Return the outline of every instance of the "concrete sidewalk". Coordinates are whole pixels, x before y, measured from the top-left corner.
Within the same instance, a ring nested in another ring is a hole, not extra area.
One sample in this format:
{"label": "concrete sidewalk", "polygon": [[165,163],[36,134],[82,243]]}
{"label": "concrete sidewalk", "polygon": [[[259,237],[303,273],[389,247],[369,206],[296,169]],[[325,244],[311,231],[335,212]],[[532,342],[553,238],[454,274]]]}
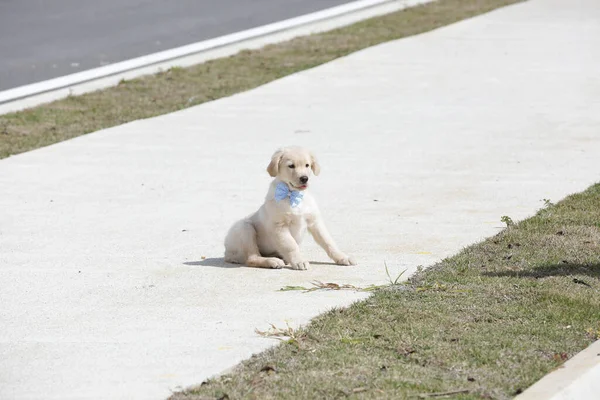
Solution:
{"label": "concrete sidewalk", "polygon": [[516,397],[515,400],[588,400],[598,399],[600,391],[600,341],[596,341],[587,348],[544,377],[529,388],[522,394]]}
{"label": "concrete sidewalk", "polygon": [[[330,307],[347,305],[365,295],[349,292],[277,292],[284,285],[307,285],[313,280],[364,285],[385,282],[384,260],[394,273],[432,263],[500,230],[502,215],[521,220],[543,206],[543,198],[556,201],[599,180],[600,150],[600,3],[594,0],[533,0],[419,36],[381,45],[235,96],[157,118],[132,123],[0,161],[0,398],[21,399],[162,399],[171,391],[200,381],[275,343],[253,333],[272,324],[301,324]],[[274,149],[284,144],[302,144],[317,152],[323,168],[314,188],[329,227],[341,248],[359,259],[360,267],[330,266],[324,253],[310,241],[303,247],[314,267],[306,272],[241,268],[222,263],[222,240],[230,223],[260,206],[270,179],[264,170]]]}

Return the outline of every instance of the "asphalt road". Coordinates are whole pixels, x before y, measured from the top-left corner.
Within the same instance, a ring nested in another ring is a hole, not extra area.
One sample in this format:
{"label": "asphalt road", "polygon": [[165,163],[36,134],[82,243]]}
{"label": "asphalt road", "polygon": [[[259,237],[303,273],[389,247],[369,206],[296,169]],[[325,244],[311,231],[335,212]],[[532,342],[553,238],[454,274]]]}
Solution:
{"label": "asphalt road", "polygon": [[349,0],[103,0],[0,0],[0,91],[73,73],[204,40],[313,12],[350,2]]}

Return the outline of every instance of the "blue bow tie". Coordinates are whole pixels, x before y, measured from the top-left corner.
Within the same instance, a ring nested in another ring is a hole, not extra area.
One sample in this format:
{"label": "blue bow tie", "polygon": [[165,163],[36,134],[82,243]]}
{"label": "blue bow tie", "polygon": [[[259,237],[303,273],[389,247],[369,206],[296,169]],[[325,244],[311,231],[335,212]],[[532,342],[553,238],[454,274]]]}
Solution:
{"label": "blue bow tie", "polygon": [[287,184],[283,182],[279,182],[276,187],[274,196],[276,201],[278,202],[285,199],[289,197],[290,204],[292,208],[297,206],[301,203],[304,194],[300,191],[290,190]]}

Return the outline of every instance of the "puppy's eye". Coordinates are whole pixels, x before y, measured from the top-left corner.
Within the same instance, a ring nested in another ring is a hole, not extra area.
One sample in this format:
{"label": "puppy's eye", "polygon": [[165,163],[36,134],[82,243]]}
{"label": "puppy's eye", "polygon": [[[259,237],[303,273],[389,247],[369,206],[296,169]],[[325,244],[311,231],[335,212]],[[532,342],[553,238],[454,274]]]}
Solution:
{"label": "puppy's eye", "polygon": [[296,166],[292,164],[288,166],[289,168],[294,169],[295,167]]}
{"label": "puppy's eye", "polygon": [[306,164],[307,169],[309,166],[309,164]]}

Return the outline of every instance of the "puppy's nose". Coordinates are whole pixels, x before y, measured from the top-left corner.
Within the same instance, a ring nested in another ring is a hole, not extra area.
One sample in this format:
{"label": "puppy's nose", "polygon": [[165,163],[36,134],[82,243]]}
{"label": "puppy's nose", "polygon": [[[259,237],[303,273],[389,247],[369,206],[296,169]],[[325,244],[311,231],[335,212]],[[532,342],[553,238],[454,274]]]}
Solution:
{"label": "puppy's nose", "polygon": [[301,176],[299,179],[302,184],[306,184],[307,183],[309,178],[306,176]]}

